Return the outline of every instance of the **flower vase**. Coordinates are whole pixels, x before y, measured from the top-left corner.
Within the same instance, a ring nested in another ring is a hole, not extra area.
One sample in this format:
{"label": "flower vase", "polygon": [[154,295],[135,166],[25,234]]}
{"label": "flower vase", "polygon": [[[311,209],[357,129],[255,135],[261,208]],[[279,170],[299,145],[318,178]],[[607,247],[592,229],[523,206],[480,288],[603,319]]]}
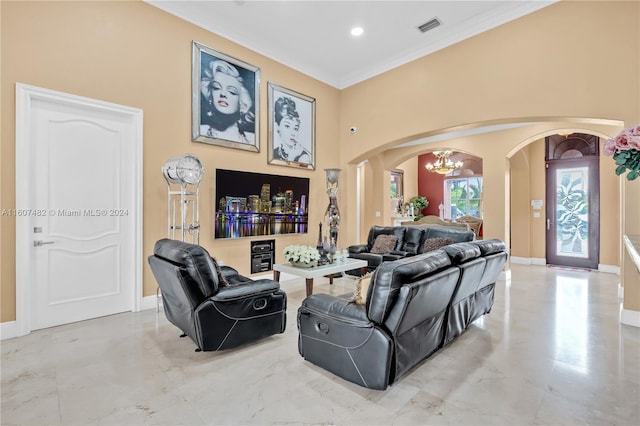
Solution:
{"label": "flower vase", "polygon": [[314,266],[315,266],[315,262],[308,262],[310,263],[304,262],[296,262],[290,261],[291,265],[295,267],[302,268],[310,268]]}
{"label": "flower vase", "polygon": [[332,263],[335,261],[335,257],[337,250],[336,243],[335,245],[335,241],[332,237],[329,251],[329,257]]}
{"label": "flower vase", "polygon": [[326,234],[324,237],[323,244],[323,253],[321,254],[321,258],[326,261],[324,262],[326,263],[332,263],[333,260],[330,256],[330,245],[328,241]]}

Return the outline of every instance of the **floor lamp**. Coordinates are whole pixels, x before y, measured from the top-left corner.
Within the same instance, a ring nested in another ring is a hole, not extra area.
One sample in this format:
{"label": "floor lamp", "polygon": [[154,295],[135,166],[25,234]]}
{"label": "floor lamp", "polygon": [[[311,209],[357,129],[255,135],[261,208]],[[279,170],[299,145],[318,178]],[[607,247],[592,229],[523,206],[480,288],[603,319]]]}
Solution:
{"label": "floor lamp", "polygon": [[[204,173],[204,169],[199,159],[194,154],[184,154],[186,155],[169,158],[162,167],[162,173],[167,183],[168,191],[168,238],[186,241],[190,239],[193,244],[199,244],[199,232],[200,228],[199,217],[199,186]],[[159,311],[160,295],[160,288],[157,286],[157,298],[156,311]]]}
{"label": "floor lamp", "polygon": [[199,187],[204,171],[202,164],[196,156],[191,154],[187,154],[182,156],[170,158],[161,169],[168,186],[168,238],[186,241],[190,237],[192,243],[199,244]]}

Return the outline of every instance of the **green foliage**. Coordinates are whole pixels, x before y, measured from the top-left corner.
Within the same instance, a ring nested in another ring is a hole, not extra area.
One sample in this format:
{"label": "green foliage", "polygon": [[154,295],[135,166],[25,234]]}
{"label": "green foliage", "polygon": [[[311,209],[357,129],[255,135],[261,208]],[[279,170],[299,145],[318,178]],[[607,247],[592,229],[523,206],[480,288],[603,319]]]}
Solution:
{"label": "green foliage", "polygon": [[429,203],[426,197],[422,196],[414,196],[409,200],[408,204],[412,204],[414,205],[415,215],[415,219],[413,220],[417,220],[424,216],[422,213],[422,210],[427,207]]}
{"label": "green foliage", "polygon": [[640,174],[640,151],[634,149],[630,149],[625,151],[618,151],[613,154],[613,158],[617,166],[615,172],[617,176],[621,175],[628,170],[627,179],[631,181],[636,179]]}
{"label": "green foliage", "polygon": [[614,155],[613,153],[613,158],[617,165],[616,170],[616,175],[619,176],[628,170],[627,179],[630,180],[635,180],[640,174],[640,151],[634,149],[630,149],[626,151],[617,151]]}
{"label": "green foliage", "polygon": [[470,178],[462,178],[449,181],[451,185],[450,190],[450,202],[452,206],[456,206],[458,215],[466,215],[479,216],[480,205],[482,194],[482,177],[472,177]]}

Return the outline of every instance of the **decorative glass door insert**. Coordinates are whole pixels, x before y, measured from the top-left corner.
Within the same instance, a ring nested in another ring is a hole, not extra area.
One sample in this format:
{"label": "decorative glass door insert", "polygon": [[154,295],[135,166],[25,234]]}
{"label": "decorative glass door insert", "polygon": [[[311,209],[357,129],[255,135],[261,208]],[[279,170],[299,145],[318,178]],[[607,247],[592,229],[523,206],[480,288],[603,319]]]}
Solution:
{"label": "decorative glass door insert", "polygon": [[588,231],[589,219],[589,202],[588,198],[589,184],[588,167],[568,168],[556,169],[556,231],[555,235],[556,243],[556,251],[558,255],[582,258],[588,258],[589,235]]}

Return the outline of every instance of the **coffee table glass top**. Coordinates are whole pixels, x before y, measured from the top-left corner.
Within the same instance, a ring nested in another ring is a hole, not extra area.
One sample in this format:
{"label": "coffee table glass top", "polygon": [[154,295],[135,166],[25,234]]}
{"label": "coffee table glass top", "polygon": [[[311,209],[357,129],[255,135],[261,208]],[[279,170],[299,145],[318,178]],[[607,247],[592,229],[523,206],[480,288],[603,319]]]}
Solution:
{"label": "coffee table glass top", "polygon": [[349,270],[362,268],[367,266],[367,261],[358,259],[347,258],[344,262],[337,262],[330,264],[320,266],[316,266],[308,268],[297,267],[293,266],[289,263],[275,264],[272,266],[274,271],[284,272],[306,278],[311,278],[323,276],[334,273],[344,272]]}

